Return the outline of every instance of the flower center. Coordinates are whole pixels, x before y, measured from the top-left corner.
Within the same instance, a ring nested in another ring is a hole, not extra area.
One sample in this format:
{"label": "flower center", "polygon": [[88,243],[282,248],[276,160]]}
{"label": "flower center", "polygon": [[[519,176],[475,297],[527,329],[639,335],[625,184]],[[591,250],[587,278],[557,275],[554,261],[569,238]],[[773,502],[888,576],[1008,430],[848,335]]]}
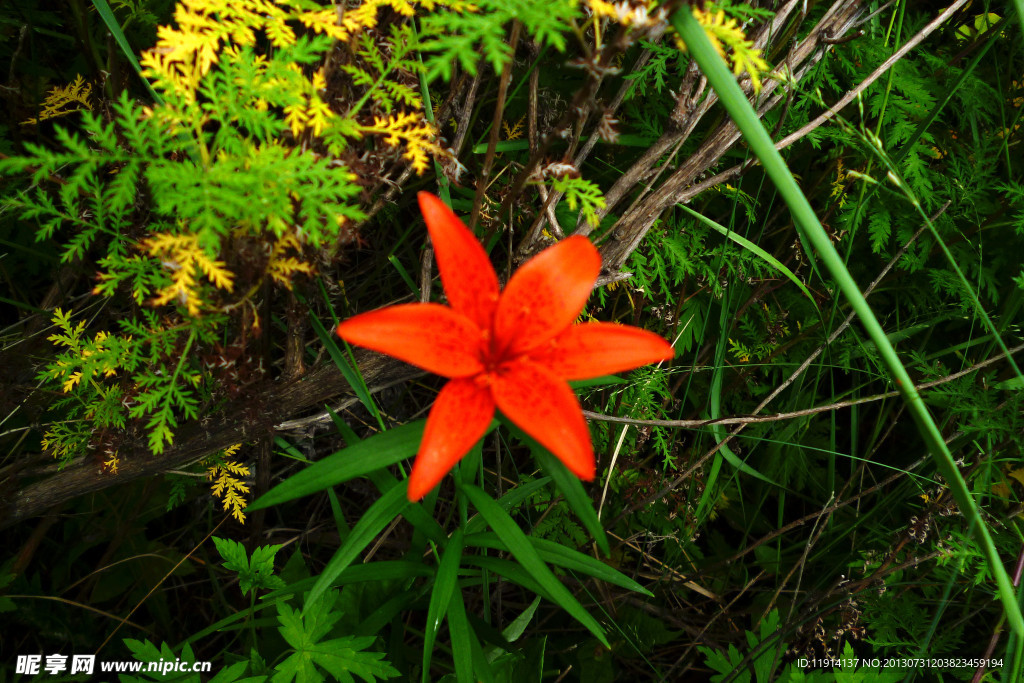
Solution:
{"label": "flower center", "polygon": [[481,346],[481,360],[484,367],[484,373],[491,374],[497,372],[498,368],[505,360],[504,355],[494,335],[490,329],[486,329],[481,332],[482,345]]}

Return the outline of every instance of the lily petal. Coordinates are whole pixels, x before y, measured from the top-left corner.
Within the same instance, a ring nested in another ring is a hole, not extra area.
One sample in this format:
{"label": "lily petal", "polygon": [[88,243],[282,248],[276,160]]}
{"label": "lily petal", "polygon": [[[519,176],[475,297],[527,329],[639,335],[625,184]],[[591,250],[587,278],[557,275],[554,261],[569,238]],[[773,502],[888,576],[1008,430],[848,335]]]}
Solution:
{"label": "lily petal", "polygon": [[495,333],[497,349],[511,357],[545,343],[574,322],[588,299],[600,271],[601,257],[596,249],[585,236],[572,236],[545,250],[519,268],[510,279],[500,299],[495,317]]}
{"label": "lily petal", "polygon": [[490,375],[492,392],[497,406],[505,415],[558,458],[568,469],[581,479],[592,480],[595,474],[595,460],[588,429],[576,397],[566,382],[555,377],[540,365],[522,359],[518,359],[502,366]]}
{"label": "lily petal", "polygon": [[433,245],[437,262],[445,293],[452,308],[474,321],[481,329],[490,330],[499,294],[499,283],[493,267],[483,247],[470,230],[438,197],[426,192],[419,192],[418,199]]}
{"label": "lily petal", "polygon": [[636,327],[604,322],[592,322],[569,327],[543,347],[532,350],[528,355],[529,360],[543,366],[554,375],[565,380],[586,379],[633,369],[653,362],[672,359],[675,354],[674,348],[658,335]]}
{"label": "lily petal", "polygon": [[408,481],[408,499],[414,502],[418,501],[437,485],[440,481],[485,433],[494,415],[495,404],[488,387],[475,379],[464,378],[451,380],[441,390],[429,414],[418,454]]}
{"label": "lily petal", "polygon": [[392,356],[433,373],[447,377],[467,377],[483,372],[481,359],[482,331],[469,318],[439,304],[425,303],[396,305],[361,314],[340,323],[336,333],[348,342]]}

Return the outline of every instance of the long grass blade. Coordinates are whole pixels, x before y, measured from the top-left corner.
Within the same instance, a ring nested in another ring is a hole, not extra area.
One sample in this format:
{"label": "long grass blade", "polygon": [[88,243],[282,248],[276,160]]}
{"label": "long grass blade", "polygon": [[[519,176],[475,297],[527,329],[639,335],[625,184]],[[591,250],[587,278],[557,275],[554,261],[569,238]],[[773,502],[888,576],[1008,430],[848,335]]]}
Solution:
{"label": "long grass blade", "polygon": [[120,48],[123,54],[140,78],[154,100],[158,104],[163,102],[162,98],[155,92],[148,80],[142,74],[142,69],[107,0],[92,0],[92,4],[103,21],[113,38]]}
{"label": "long grass blade", "polygon": [[543,470],[553,481],[574,513],[594,539],[601,553],[606,556],[611,554],[606,534],[591,500],[578,478],[574,475],[556,458],[546,449],[515,426],[506,420],[505,423],[518,438],[529,446],[532,454]]}
{"label": "long grass blade", "polygon": [[[981,514],[938,428],[881,326],[798,185],[735,79],[687,7],[672,14],[671,22],[731,117],[789,207],[799,230],[816,249],[825,267],[836,281],[877,347],[882,360],[908,407],[940,473],[946,478],[951,491],[979,544],[995,580],[1007,619],[1017,637],[1024,637],[1024,621],[1009,577]],[[1019,7],[1023,0],[1015,0]]]}
{"label": "long grass blade", "polygon": [[365,440],[320,460],[282,482],[255,501],[247,509],[254,510],[279,504],[300,497],[311,494],[389,466],[414,455],[419,447],[425,422],[423,420],[392,429]]}
{"label": "long grass blade", "polygon": [[394,487],[382,495],[366,512],[352,530],[346,541],[338,550],[324,569],[307,597],[306,604],[314,604],[321,595],[326,592],[343,571],[350,566],[364,549],[410,504],[406,494],[407,487],[403,484]]}
{"label": "long grass blade", "polygon": [[463,532],[457,529],[451,536],[438,565],[427,613],[427,619],[422,657],[422,681],[428,683],[430,665],[434,643],[441,623],[448,611],[456,586],[463,548]]}
{"label": "long grass blade", "polygon": [[[588,575],[608,583],[653,597],[652,593],[639,584],[612,567],[594,558],[554,542],[532,537],[527,537],[541,558],[546,562]],[[491,532],[466,536],[466,544],[478,547],[483,547],[505,551],[509,550],[499,538]]]}
{"label": "long grass blade", "polygon": [[546,565],[523,532],[502,507],[482,490],[472,485],[464,484],[461,489],[485,519],[527,573],[550,595],[554,602],[564,609],[607,647],[609,646],[602,627],[583,607]]}

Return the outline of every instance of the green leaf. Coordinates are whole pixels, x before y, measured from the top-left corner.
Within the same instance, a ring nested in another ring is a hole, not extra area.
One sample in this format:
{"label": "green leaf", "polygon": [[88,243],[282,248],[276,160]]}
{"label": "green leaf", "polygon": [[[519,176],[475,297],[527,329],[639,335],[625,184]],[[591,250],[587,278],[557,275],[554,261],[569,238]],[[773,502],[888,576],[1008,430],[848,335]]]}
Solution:
{"label": "green leaf", "polygon": [[323,638],[343,614],[339,611],[332,610],[339,594],[333,592],[316,598],[309,597],[302,611],[294,610],[283,601],[278,603],[279,620],[281,625],[278,629],[294,652],[278,666],[272,679],[276,683],[288,683],[297,679],[300,683],[324,681],[324,677],[316,667],[326,670],[334,680],[346,683],[354,682],[353,673],[369,683],[376,680],[397,677],[401,673],[384,660],[385,652],[364,652],[375,640],[374,636],[362,637],[347,636],[324,641]]}
{"label": "green leaf", "polygon": [[606,534],[591,500],[578,477],[574,475],[551,453],[517,427],[506,420],[505,423],[518,438],[529,446],[531,452],[544,472],[552,479],[574,513],[594,539],[600,551],[606,556],[611,554]]}
{"label": "green leaf", "polygon": [[367,545],[410,504],[406,494],[407,486],[403,482],[389,490],[369,508],[352,530],[345,542],[338,550],[324,569],[310,593],[308,601],[312,602],[319,598],[348,566],[352,563]]}
{"label": "green leaf", "polygon": [[92,0],[93,5],[110,32],[110,36],[114,38],[126,58],[157,104],[161,104],[163,100],[153,89],[148,79],[142,76],[141,68],[129,43],[121,27],[106,0]]}
{"label": "green leaf", "polygon": [[463,597],[460,589],[456,585],[454,590],[451,594],[447,611],[449,627],[456,678],[459,683],[475,683],[471,640],[477,637],[472,630],[467,619]]}
{"label": "green leaf", "polygon": [[294,475],[272,489],[248,506],[249,511],[272,506],[319,491],[384,468],[416,454],[422,435],[425,421],[420,421],[391,429],[326,457]]}
{"label": "green leaf", "polygon": [[571,388],[575,390],[586,388],[616,384],[628,384],[627,380],[614,375],[606,375],[604,376],[581,380],[574,380],[569,382]]}
{"label": "green leaf", "polygon": [[[366,564],[352,565],[343,570],[334,580],[334,585],[340,586],[354,583],[412,579],[435,575],[431,569],[420,562],[394,560],[375,562]],[[260,597],[265,601],[271,601],[280,597],[286,597],[309,590],[319,578],[311,577],[291,583],[284,587]]]}
{"label": "green leaf", "polygon": [[773,256],[756,244],[740,235],[736,232],[716,222],[693,210],[684,204],[679,204],[678,207],[712,229],[718,232],[760,258],[795,284],[816,309],[819,308],[816,301],[804,283],[786,266]]}
{"label": "green leaf", "polygon": [[237,572],[239,577],[239,587],[244,595],[255,589],[269,589],[273,590],[281,588],[285,585],[282,579],[274,574],[274,559],[277,552],[284,546],[280,545],[260,546],[255,548],[250,559],[241,543],[228,539],[213,537],[214,543],[221,557],[225,560],[224,567],[229,570]]}
{"label": "green leaf", "polygon": [[422,674],[424,683],[428,681],[431,657],[435,639],[442,620],[447,610],[456,586],[463,548],[463,532],[457,529],[452,535],[438,565],[427,613],[427,617],[422,658]]}
{"label": "green leaf", "polygon": [[[142,683],[146,681],[174,681],[178,683],[201,683],[202,679],[199,674],[191,671],[190,665],[183,671],[172,671],[169,667],[180,663],[188,665],[196,663],[195,653],[187,642],[182,648],[179,657],[167,643],[162,643],[159,648],[148,640],[143,641],[127,638],[123,642],[137,662],[152,663],[158,668],[150,671],[145,666],[140,672],[140,676],[118,674],[119,683]],[[209,679],[209,683],[263,683],[265,676],[242,678],[249,665],[249,661],[240,661],[221,669],[213,678]]]}
{"label": "green leaf", "polygon": [[[551,481],[551,477],[544,477],[516,486],[496,501],[507,513],[517,508],[520,504],[529,499],[537,492],[547,486]],[[469,534],[483,531],[486,527],[486,520],[479,516],[475,516],[466,523],[465,533]]]}
{"label": "green leaf", "polygon": [[461,489],[477,509],[520,564],[530,575],[551,597],[553,601],[564,609],[595,636],[606,647],[610,648],[602,627],[581,605],[544,563],[524,533],[501,507],[497,502],[476,486],[464,483]]}
{"label": "green leaf", "polygon": [[[727,654],[704,646],[698,646],[698,650],[705,655],[706,665],[721,675],[711,677],[711,681],[721,681],[738,669],[743,657],[734,644],[730,644]],[[749,683],[751,678],[749,671],[741,671],[734,679],[739,683]]]}
{"label": "green leaf", "polygon": [[1024,379],[1017,377],[1013,377],[1006,380],[999,382],[994,385],[996,389],[1005,391],[1014,390],[1014,391],[1024,389]]}
{"label": "green leaf", "polygon": [[355,630],[359,633],[370,635],[376,634],[386,626],[392,623],[401,612],[411,609],[413,605],[419,604],[425,596],[427,585],[405,591],[394,596],[381,605],[363,620]]}
{"label": "green leaf", "polygon": [[[408,505],[402,513],[405,518],[413,527],[427,538],[442,547],[447,544],[448,538],[444,530],[436,520],[424,507],[421,503]],[[382,493],[401,483],[391,473],[385,470],[379,470],[368,475],[376,488]]]}
{"label": "green leaf", "polygon": [[[527,537],[542,560],[571,570],[580,572],[617,586],[653,597],[652,593],[639,584],[615,569],[594,558],[554,542],[539,538]],[[493,533],[488,532],[466,536],[466,543],[470,545],[508,551],[508,547]]]}
{"label": "green leaf", "polygon": [[540,603],[539,595],[533,602],[502,631],[502,634],[508,642],[512,643],[519,639],[525,631],[533,617]]}
{"label": "green leaf", "polygon": [[364,380],[358,372],[358,368],[349,363],[335,339],[323,326],[315,316],[310,316],[311,324],[327,350],[332,359],[363,405],[376,418],[379,423],[383,425],[379,411],[369,392]]}
{"label": "green leaf", "polygon": [[[439,545],[445,545],[447,541],[447,535],[434,518],[418,503],[407,508],[404,514],[407,520],[420,532]],[[328,407],[328,411],[334,424],[349,446],[353,446],[361,441],[352,429],[333,411]],[[386,470],[380,469],[367,475],[381,493],[397,484],[397,479]]]}
{"label": "green leaf", "polygon": [[518,563],[493,557],[474,555],[466,556],[466,562],[503,577],[523,587],[537,595],[551,602],[555,602],[551,595]]}

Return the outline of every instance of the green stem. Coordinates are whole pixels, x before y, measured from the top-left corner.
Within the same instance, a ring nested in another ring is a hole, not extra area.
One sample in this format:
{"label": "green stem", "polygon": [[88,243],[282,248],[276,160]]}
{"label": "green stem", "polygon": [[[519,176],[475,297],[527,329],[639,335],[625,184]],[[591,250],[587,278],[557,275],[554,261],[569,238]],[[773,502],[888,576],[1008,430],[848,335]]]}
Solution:
{"label": "green stem", "polygon": [[189,358],[189,353],[192,345],[196,337],[196,333],[193,329],[190,333],[184,349],[181,354],[179,361],[171,378],[170,386],[174,387],[177,383],[177,379],[181,372],[187,359]]}
{"label": "green stem", "polygon": [[751,105],[723,60],[719,57],[688,7],[672,14],[671,22],[731,117],[789,207],[798,229],[814,247],[876,346],[885,366],[907,405],[940,473],[945,477],[952,493],[986,557],[1009,623],[1018,638],[1024,638],[1024,622],[1012,584],[981,514],[938,428],[877,319],[816,216]]}
{"label": "green stem", "polygon": [[1022,29],[1022,33],[1024,33],[1024,0],[1014,0],[1014,6]]}

